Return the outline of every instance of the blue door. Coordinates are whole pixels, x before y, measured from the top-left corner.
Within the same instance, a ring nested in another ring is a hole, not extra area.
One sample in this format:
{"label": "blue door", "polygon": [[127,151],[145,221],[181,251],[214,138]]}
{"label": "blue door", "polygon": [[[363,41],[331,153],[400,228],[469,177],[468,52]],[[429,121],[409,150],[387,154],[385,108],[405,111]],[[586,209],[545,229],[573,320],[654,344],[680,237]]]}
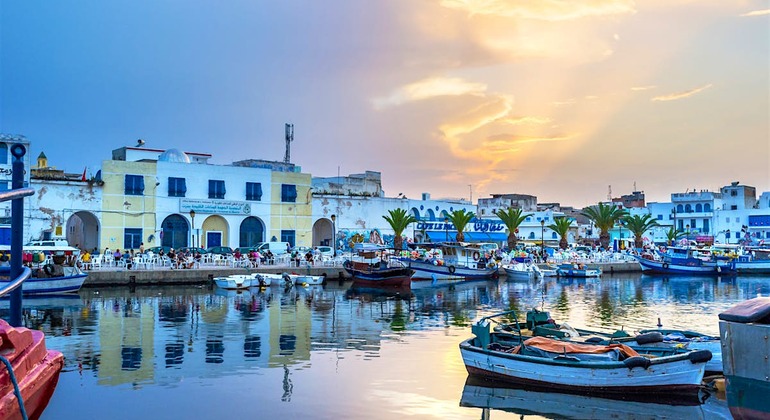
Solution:
{"label": "blue door", "polygon": [[188,246],[189,234],[189,226],[187,220],[177,214],[168,216],[163,222],[161,226],[162,230],[161,245],[177,249]]}
{"label": "blue door", "polygon": [[206,244],[207,248],[219,246],[222,246],[222,233],[220,232],[206,232]]}

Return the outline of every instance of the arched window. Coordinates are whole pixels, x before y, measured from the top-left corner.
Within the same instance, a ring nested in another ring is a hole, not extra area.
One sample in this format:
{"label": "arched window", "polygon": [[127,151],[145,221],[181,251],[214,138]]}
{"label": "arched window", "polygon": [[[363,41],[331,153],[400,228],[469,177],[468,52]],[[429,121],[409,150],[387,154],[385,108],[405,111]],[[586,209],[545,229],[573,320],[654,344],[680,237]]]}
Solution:
{"label": "arched window", "polygon": [[0,164],[7,164],[8,162],[8,147],[6,143],[0,143]]}
{"label": "arched window", "polygon": [[695,212],[701,213],[703,210],[702,204],[699,203],[695,205]]}
{"label": "arched window", "polygon": [[692,212],[692,208],[690,204],[686,204],[685,207],[685,212],[688,213]]}
{"label": "arched window", "polygon": [[411,209],[412,217],[413,215],[415,219],[419,221],[421,218],[419,211],[417,208],[413,208]]}
{"label": "arched window", "polygon": [[528,236],[529,239],[535,239],[535,234],[534,232],[530,232]]}
{"label": "arched window", "polygon": [[705,212],[709,212],[711,211],[711,207],[709,203],[705,203],[707,204],[704,204],[704,208],[703,211]]}
{"label": "arched window", "polygon": [[557,234],[556,232],[552,232],[552,239],[557,239]]}
{"label": "arched window", "polygon": [[682,213],[683,211],[683,207],[680,203],[679,205],[677,205],[676,209],[677,213]]}

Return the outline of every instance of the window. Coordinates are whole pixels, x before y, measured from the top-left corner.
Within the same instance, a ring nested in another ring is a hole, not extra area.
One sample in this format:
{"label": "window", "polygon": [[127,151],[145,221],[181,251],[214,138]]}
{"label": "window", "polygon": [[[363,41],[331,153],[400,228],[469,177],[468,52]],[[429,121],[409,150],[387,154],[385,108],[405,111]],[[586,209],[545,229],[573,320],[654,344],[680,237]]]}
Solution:
{"label": "window", "polygon": [[246,200],[253,201],[261,201],[262,194],[262,190],[261,183],[246,182]]}
{"label": "window", "polygon": [[680,204],[678,204],[676,208],[676,212],[678,213],[682,213],[683,211],[683,206]]}
{"label": "window", "polygon": [[139,175],[125,175],[125,195],[143,195],[144,187],[144,177]]}
{"label": "window", "polygon": [[211,199],[224,199],[226,191],[225,190],[225,180],[209,180],[209,193],[208,197]]}
{"label": "window", "polygon": [[296,202],[297,194],[296,185],[286,184],[282,184],[282,189],[281,202]]}
{"label": "window", "polygon": [[293,230],[281,230],[281,242],[288,242],[293,248],[295,245],[295,231]]}
{"label": "window", "polygon": [[697,229],[697,226],[696,219],[691,219],[690,222],[690,228],[693,230]]}
{"label": "window", "polygon": [[731,205],[731,210],[737,210],[737,205]]}
{"label": "window", "polygon": [[0,182],[0,192],[7,191],[9,190],[9,183],[7,182]]}
{"label": "window", "polygon": [[168,197],[185,197],[186,191],[186,178],[180,178],[168,177]]}
{"label": "window", "polygon": [[5,143],[0,143],[0,164],[7,164],[8,162],[8,145]]}
{"label": "window", "polygon": [[735,197],[737,196],[737,192],[736,190],[732,190],[730,193],[731,196]]}
{"label": "window", "polygon": [[557,239],[557,234],[554,232],[552,232],[552,239]]}
{"label": "window", "polygon": [[695,211],[699,213],[703,211],[703,208],[701,204],[699,202],[695,207]]}
{"label": "window", "polygon": [[657,216],[657,220],[663,220],[663,216],[662,214],[658,214]]}
{"label": "window", "polygon": [[729,223],[730,221],[730,217],[726,217],[726,222]]}
{"label": "window", "polygon": [[142,228],[125,228],[124,233],[124,249],[138,249],[142,241]]}
{"label": "window", "polygon": [[685,207],[685,212],[688,213],[692,212],[692,208],[690,204],[686,204]]}
{"label": "window", "polygon": [[703,232],[705,233],[709,233],[710,227],[710,223],[709,219],[704,219],[703,222]]}
{"label": "window", "polygon": [[706,203],[704,206],[704,210],[705,212],[709,212],[711,211],[711,207],[710,204]]}

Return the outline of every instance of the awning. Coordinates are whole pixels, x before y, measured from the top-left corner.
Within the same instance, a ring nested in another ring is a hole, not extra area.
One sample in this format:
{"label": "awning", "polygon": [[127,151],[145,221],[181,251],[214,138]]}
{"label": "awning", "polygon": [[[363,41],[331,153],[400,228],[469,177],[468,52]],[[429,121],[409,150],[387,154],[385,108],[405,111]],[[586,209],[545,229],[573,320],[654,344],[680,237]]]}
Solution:
{"label": "awning", "polygon": [[489,234],[482,232],[464,232],[464,236],[466,241],[479,242],[490,242],[491,240],[489,236]]}
{"label": "awning", "polygon": [[455,232],[447,231],[426,231],[427,236],[430,238],[431,242],[439,242],[454,241],[456,236]]}

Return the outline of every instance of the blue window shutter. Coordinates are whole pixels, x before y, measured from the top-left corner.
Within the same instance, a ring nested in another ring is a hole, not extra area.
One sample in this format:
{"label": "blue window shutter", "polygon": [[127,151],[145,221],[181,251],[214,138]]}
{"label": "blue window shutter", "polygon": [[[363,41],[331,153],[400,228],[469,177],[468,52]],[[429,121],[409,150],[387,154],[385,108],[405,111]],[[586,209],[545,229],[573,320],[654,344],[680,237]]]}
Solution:
{"label": "blue window shutter", "polygon": [[139,176],[138,179],[138,188],[137,193],[139,194],[143,194],[145,187],[144,182],[144,178],[143,176]]}
{"label": "blue window shutter", "polygon": [[186,179],[184,178],[180,178],[180,184],[178,187],[179,192],[183,194],[181,195],[185,195],[187,191],[186,186]]}
{"label": "blue window shutter", "polygon": [[225,182],[225,181],[220,181],[221,185],[221,196],[223,199],[226,193]]}
{"label": "blue window shutter", "polygon": [[262,191],[261,183],[257,183],[256,186],[256,199],[257,201],[261,201],[262,195],[263,194]]}
{"label": "blue window shutter", "polygon": [[213,198],[216,196],[215,191],[215,181],[211,180],[209,180],[209,198]]}

